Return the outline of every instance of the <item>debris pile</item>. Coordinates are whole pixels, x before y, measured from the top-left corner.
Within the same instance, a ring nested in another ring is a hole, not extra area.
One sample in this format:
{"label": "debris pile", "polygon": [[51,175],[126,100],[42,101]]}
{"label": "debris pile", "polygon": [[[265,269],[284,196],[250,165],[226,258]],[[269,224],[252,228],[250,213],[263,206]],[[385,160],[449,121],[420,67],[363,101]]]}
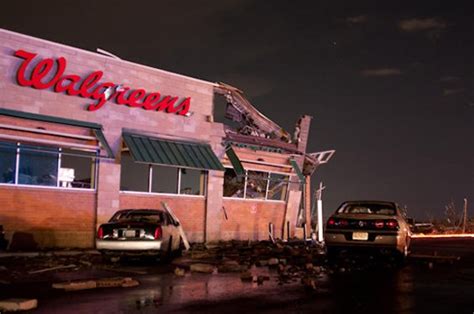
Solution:
{"label": "debris pile", "polygon": [[81,270],[87,270],[93,268],[102,263],[102,258],[100,254],[93,251],[70,251],[66,251],[22,253],[14,254],[10,256],[3,256],[1,259],[2,266],[0,268],[0,283],[6,284],[18,281],[24,281],[30,277],[47,276],[59,272],[75,272]]}
{"label": "debris pile", "polygon": [[303,285],[312,287],[312,290],[316,290],[316,283],[321,277],[325,269],[326,257],[322,247],[312,244],[305,243],[301,241],[292,243],[263,241],[258,242],[240,241],[233,241],[219,242],[211,244],[195,244],[188,252],[183,252],[183,256],[173,261],[175,267],[174,272],[176,276],[184,276],[187,269],[192,273],[206,273],[210,274],[221,273],[240,273],[241,281],[261,285],[271,279],[269,275],[260,273],[259,268],[267,267],[279,285],[301,281]]}

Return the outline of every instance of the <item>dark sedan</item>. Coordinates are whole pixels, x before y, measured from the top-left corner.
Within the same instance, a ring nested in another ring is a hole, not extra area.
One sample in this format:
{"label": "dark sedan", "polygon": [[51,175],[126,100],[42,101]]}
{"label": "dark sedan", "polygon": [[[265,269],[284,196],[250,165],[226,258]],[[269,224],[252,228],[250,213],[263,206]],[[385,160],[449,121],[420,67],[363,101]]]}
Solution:
{"label": "dark sedan", "polygon": [[401,213],[400,209],[396,203],[383,201],[349,201],[343,203],[328,220],[325,233],[325,241],[328,253],[330,257],[338,254],[340,250],[364,249],[376,250],[382,252],[394,253],[402,259],[407,256],[410,244],[411,234],[409,225]]}

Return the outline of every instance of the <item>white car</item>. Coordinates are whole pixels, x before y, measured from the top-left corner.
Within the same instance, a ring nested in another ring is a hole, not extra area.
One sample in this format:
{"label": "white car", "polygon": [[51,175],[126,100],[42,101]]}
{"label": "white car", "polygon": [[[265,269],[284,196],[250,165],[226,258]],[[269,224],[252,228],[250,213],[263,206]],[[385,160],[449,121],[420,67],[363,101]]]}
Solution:
{"label": "white car", "polygon": [[96,238],[96,249],[104,254],[111,255],[132,255],[141,254],[161,256],[167,256],[180,250],[181,239],[178,227],[179,223],[174,220],[171,215],[162,210],[150,209],[127,209],[116,212],[108,222],[99,226]]}

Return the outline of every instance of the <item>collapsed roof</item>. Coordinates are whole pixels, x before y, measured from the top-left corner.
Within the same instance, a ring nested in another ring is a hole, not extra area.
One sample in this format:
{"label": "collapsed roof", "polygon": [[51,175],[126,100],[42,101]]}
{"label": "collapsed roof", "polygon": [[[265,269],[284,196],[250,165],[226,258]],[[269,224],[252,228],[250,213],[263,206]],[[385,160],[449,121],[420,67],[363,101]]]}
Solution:
{"label": "collapsed roof", "polygon": [[216,93],[224,96],[227,102],[225,117],[239,125],[237,130],[225,125],[226,141],[232,143],[242,143],[269,148],[275,148],[276,151],[285,152],[295,155],[304,156],[303,167],[302,171],[304,175],[309,175],[313,174],[317,167],[322,164],[327,163],[334,154],[334,150],[306,154],[305,152],[298,149],[301,133],[301,119],[297,122],[293,136],[288,132],[257,110],[244,96],[242,91],[234,87],[224,83],[219,82],[215,88]]}

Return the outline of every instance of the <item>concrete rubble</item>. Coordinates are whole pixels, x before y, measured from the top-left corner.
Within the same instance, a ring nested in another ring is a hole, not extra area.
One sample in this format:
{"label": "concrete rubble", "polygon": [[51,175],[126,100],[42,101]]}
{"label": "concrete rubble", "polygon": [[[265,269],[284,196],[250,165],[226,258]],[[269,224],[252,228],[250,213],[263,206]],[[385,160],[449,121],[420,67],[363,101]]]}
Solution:
{"label": "concrete rubble", "polygon": [[111,278],[104,278],[92,280],[86,280],[66,282],[57,283],[53,283],[52,287],[56,289],[61,289],[67,291],[74,291],[91,289],[100,288],[106,288],[121,287],[125,288],[138,286],[139,282],[129,277],[115,277]]}
{"label": "concrete rubble", "polygon": [[18,311],[22,311],[31,310],[37,308],[38,303],[37,299],[23,299],[11,298],[13,299],[0,300],[0,312],[3,311],[9,312]]}
{"label": "concrete rubble", "polygon": [[262,241],[258,242],[240,241],[228,241],[203,245],[199,244],[193,245],[190,251],[184,252],[182,257],[175,260],[172,263],[178,267],[173,270],[177,276],[184,276],[184,271],[189,270],[193,273],[238,273],[242,282],[255,283],[262,285],[266,281],[271,280],[269,275],[259,274],[259,269],[267,267],[274,278],[279,284],[301,281],[303,285],[313,287],[312,290],[316,290],[316,282],[323,271],[326,260],[324,251],[319,245],[298,241],[293,243]]}

